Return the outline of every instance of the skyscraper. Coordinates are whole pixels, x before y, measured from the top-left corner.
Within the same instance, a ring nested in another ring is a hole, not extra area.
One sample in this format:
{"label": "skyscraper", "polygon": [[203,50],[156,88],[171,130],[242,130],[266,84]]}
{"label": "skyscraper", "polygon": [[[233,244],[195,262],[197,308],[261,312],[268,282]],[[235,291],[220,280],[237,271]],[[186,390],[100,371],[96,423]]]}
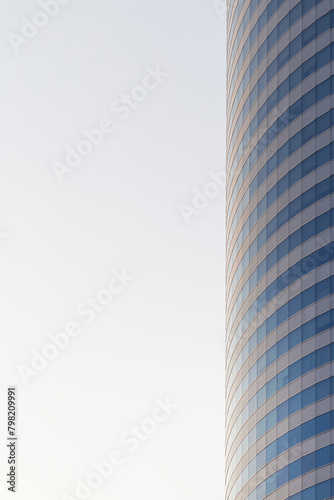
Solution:
{"label": "skyscraper", "polygon": [[234,0],[229,7],[228,17],[227,76],[227,186],[226,347],[226,499],[233,500],[287,499],[292,500],[316,499],[323,500],[334,497],[334,297],[334,240],[334,12],[334,0]]}

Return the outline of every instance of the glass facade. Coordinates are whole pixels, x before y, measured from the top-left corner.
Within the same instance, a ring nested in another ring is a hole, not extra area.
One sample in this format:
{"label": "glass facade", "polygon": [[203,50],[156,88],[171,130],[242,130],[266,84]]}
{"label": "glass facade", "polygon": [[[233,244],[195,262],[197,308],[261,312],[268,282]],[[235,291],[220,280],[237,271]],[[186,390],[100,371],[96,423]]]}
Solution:
{"label": "glass facade", "polygon": [[302,500],[308,498],[323,500],[334,497],[334,118],[334,0],[234,0],[229,5],[227,28],[227,250],[226,281],[226,500]]}

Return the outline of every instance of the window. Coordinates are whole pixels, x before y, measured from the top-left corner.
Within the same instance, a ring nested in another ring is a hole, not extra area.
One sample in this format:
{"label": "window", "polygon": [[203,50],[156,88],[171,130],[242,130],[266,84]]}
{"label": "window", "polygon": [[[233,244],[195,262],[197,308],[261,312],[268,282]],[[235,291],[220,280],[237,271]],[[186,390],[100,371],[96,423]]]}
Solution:
{"label": "window", "polygon": [[263,171],[266,172],[266,173],[267,178],[277,167],[277,153],[275,153],[268,161],[265,167],[263,167]]}
{"label": "window", "polygon": [[290,121],[292,121],[295,117],[300,115],[302,112],[302,106],[303,100],[304,99],[300,98],[294,104],[290,106]]}
{"label": "window", "polygon": [[318,35],[330,29],[331,25],[330,13],[321,17],[317,22],[317,29]]}
{"label": "window", "polygon": [[289,402],[287,399],[284,403],[280,404],[277,408],[277,422],[280,422],[286,418],[289,414]]}
{"label": "window", "polygon": [[308,455],[302,457],[302,469],[301,467],[302,474],[304,474],[314,469],[315,469],[315,453],[312,453]]}
{"label": "window", "polygon": [[330,112],[327,112],[316,120],[316,126],[315,131],[312,132],[314,136],[315,132],[318,135],[322,133],[324,131],[328,129],[331,125],[331,117]]}
{"label": "window", "polygon": [[316,427],[315,425],[316,430],[316,434],[320,434],[327,431],[331,428],[331,413],[329,412],[319,416],[315,419],[316,421]]}
{"label": "window", "polygon": [[289,348],[291,349],[297,345],[301,343],[301,327],[299,327],[289,334]]}
{"label": "window", "polygon": [[276,425],[277,421],[277,414],[276,409],[274,409],[269,413],[267,414],[266,419],[266,429],[267,431]]}
{"label": "window", "polygon": [[313,486],[309,488],[308,489],[307,499],[312,498],[317,498],[315,497],[316,493],[316,485]]}
{"label": "window", "polygon": [[266,418],[264,417],[257,423],[256,427],[257,435],[257,439],[258,439],[265,434],[267,430],[266,427]]}
{"label": "window", "polygon": [[289,219],[292,219],[297,214],[301,212],[302,206],[302,198],[303,197],[299,196],[289,204]]}
{"label": "window", "polygon": [[317,53],[317,58],[316,65],[317,69],[326,64],[330,61],[331,56],[330,51],[330,45],[329,45]]}
{"label": "window", "polygon": [[326,279],[318,283],[317,282],[315,286],[316,288],[316,299],[317,301],[330,294],[330,280],[328,279]]}
{"label": "window", "polygon": [[287,368],[277,374],[277,390],[279,390],[283,387],[288,384],[289,380],[288,379],[288,368]]}
{"label": "window", "polygon": [[289,187],[289,175],[287,174],[278,182],[277,187],[277,196],[280,197],[283,193],[287,191]]}
{"label": "window", "polygon": [[313,319],[311,320],[302,326],[302,340],[303,342],[308,339],[314,336],[315,332],[315,320]]}
{"label": "window", "polygon": [[257,393],[257,406],[259,407],[265,402],[266,398],[266,386],[264,385]]}
{"label": "window", "polygon": [[[280,147],[277,152],[277,162],[279,166],[291,153],[292,152],[289,152],[289,141],[288,141]],[[299,146],[298,145],[296,149],[298,149]],[[290,150],[291,150],[291,144],[290,146]]]}
{"label": "window", "polygon": [[321,215],[316,218],[316,232],[319,233],[330,227],[331,223],[330,218],[330,211],[327,212]]}
{"label": "window", "polygon": [[292,72],[289,78],[289,89],[290,91],[294,88],[300,83],[303,78],[303,69],[305,62],[303,65],[298,67],[295,71]]}
{"label": "window", "polygon": [[250,475],[256,474],[257,471],[263,468],[266,463],[266,451],[264,448],[256,457],[255,470],[253,471],[251,471]]}
{"label": "window", "polygon": [[318,333],[327,329],[331,326],[331,315],[329,310],[328,312],[316,317],[315,324],[316,322],[316,333]]}
{"label": "window", "polygon": [[258,375],[264,371],[266,367],[266,353],[259,358],[255,366],[257,366],[257,375]]}
{"label": "window", "polygon": [[294,495],[289,497],[290,498],[286,500],[304,500],[304,497],[302,496],[302,492],[300,492]]}
{"label": "window", "polygon": [[316,89],[317,97],[317,101],[319,101],[330,94],[331,90],[331,84],[330,86],[331,80],[332,79],[328,79],[326,80],[317,86],[317,91]]}
{"label": "window", "polygon": [[273,251],[269,253],[266,259],[267,261],[267,268],[268,270],[272,268],[277,262],[279,260],[277,256],[277,246]]}
{"label": "window", "polygon": [[277,325],[279,325],[281,324],[288,319],[289,315],[289,303],[287,303],[279,309],[278,310],[276,314],[277,318]]}
{"label": "window", "polygon": [[289,339],[288,335],[284,337],[276,344],[277,346],[277,357],[279,357],[286,353],[288,351],[289,347]]}
{"label": "window", "polygon": [[289,447],[292,447],[298,444],[302,441],[302,433],[301,426],[299,426],[289,431],[288,436]]}
{"label": "window", "polygon": [[313,57],[304,62],[302,69],[302,78],[304,79],[306,78],[315,71],[315,57]]}
{"label": "window", "polygon": [[304,308],[311,304],[315,302],[315,290],[314,286],[312,286],[304,291],[303,293],[302,291],[302,308]]}
{"label": "window", "polygon": [[268,366],[277,359],[277,344],[274,344],[266,353],[266,366]]}
{"label": "window", "polygon": [[289,17],[290,25],[291,27],[302,15],[302,5],[300,1],[289,13]]}
{"label": "window", "polygon": [[316,451],[316,454],[315,467],[318,468],[328,464],[332,461],[331,460],[330,446],[328,446],[326,447]]}
{"label": "window", "polygon": [[289,171],[289,175],[290,185],[293,185],[301,179],[302,175],[302,163],[299,163],[298,165]]}
{"label": "window", "polygon": [[289,366],[289,380],[290,382],[296,379],[301,376],[301,360],[298,360],[298,361],[294,363]]}
{"label": "window", "polygon": [[311,404],[315,401],[315,386],[312,386],[302,391],[302,407],[305,407]]}
{"label": "window", "polygon": [[276,232],[278,228],[277,219],[275,216],[267,225],[266,228],[266,238],[268,239]]}
{"label": "window", "polygon": [[329,362],[331,359],[331,353],[329,347],[330,346],[326,346],[320,349],[319,349],[315,352],[316,356],[315,355],[316,362],[316,366],[320,366],[325,364]]}
{"label": "window", "polygon": [[[274,491],[277,487],[277,473],[275,473],[266,480],[266,495],[268,495]],[[260,497],[263,498],[265,497]]]}
{"label": "window", "polygon": [[314,369],[315,367],[315,351],[311,353],[303,358],[302,357],[301,363],[302,361],[302,374],[304,374]]}
{"label": "window", "polygon": [[306,126],[302,129],[302,143],[304,144],[310,140],[315,136],[316,129],[315,122],[312,122]]}
{"label": "window", "polygon": [[277,473],[277,488],[285,484],[289,481],[289,470],[288,466],[287,466],[282,469],[280,469]]}
{"label": "window", "polygon": [[[277,102],[279,102],[289,91],[289,78],[287,78],[278,86],[277,91]],[[294,72],[294,73],[298,72],[299,68]]]}
{"label": "window", "polygon": [[277,379],[278,378],[274,377],[266,384],[266,397],[267,399],[271,397],[276,391],[277,393]]}
{"label": "window", "polygon": [[[302,143],[302,131],[300,131],[293,136],[290,139],[286,144],[290,145],[289,146],[289,153],[290,155],[294,153],[297,149],[299,149]],[[287,154],[286,157],[288,156]],[[284,157],[283,160],[285,159]]]}
{"label": "window", "polygon": [[316,400],[319,400],[324,398],[330,395],[331,394],[331,390],[330,379],[326,379],[326,380],[320,382],[315,386],[316,388]]}
{"label": "window", "polygon": [[289,241],[290,240],[286,239],[284,241],[280,243],[277,247],[277,261],[279,261],[288,254],[289,250],[288,244],[289,246]]}
{"label": "window", "polygon": [[[299,393],[289,399],[288,401],[289,407],[289,416],[299,410],[302,406],[301,401],[302,397],[302,393]],[[298,377],[295,376],[293,379],[291,379],[291,372],[290,375],[290,379],[291,381]]]}
{"label": "window", "polygon": [[290,481],[300,476],[302,472],[302,468],[301,459],[299,459],[289,464],[289,481]]}
{"label": "window", "polygon": [[[328,500],[331,496],[331,485],[330,481],[326,481],[316,485],[316,498],[320,500]],[[329,462],[326,463],[330,463],[330,460]],[[319,467],[319,465],[316,466]]]}
{"label": "window", "polygon": [[266,463],[268,463],[275,458],[276,458],[277,454],[277,445],[275,440],[274,442],[267,446],[266,451]]}
{"label": "window", "polygon": [[299,34],[295,39],[291,41],[290,46],[290,56],[291,58],[301,50],[303,45],[302,38]]}
{"label": "window", "polygon": [[276,455],[278,456],[288,450],[290,446],[286,435],[283,435],[276,440],[277,444],[277,451]]}
{"label": "window", "polygon": [[316,159],[315,155],[311,155],[311,156],[304,160],[304,162],[302,162],[302,175],[305,176],[307,175],[314,170],[316,164],[315,157]]}
{"label": "window", "polygon": [[301,295],[298,295],[292,299],[288,302],[289,308],[289,317],[293,316],[295,314],[301,310]]}
{"label": "window", "polygon": [[[303,210],[314,203],[315,203],[316,199],[316,197],[315,193],[316,187],[312,187],[312,188],[303,193],[301,197],[301,205]],[[316,185],[317,187],[320,185]]]}
{"label": "window", "polygon": [[290,57],[289,50],[289,46],[287,46],[283,51],[279,53],[278,58],[278,66],[279,70],[281,68],[289,61]]}

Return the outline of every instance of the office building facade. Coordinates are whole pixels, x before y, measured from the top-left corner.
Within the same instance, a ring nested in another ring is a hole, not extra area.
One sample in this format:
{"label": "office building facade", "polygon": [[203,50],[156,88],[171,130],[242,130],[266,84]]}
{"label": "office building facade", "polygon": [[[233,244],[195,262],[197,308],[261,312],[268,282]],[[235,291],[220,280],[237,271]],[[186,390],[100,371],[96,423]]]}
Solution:
{"label": "office building facade", "polygon": [[226,275],[226,500],[302,500],[312,498],[319,500],[334,498],[334,0],[234,0],[228,7],[227,33],[227,252]]}

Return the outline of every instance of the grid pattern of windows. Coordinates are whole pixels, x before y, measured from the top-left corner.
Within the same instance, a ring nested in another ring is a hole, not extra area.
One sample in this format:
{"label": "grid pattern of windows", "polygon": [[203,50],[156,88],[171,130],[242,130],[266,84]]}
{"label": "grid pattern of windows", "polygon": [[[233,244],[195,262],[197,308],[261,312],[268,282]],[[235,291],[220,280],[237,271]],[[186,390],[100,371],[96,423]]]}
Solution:
{"label": "grid pattern of windows", "polygon": [[227,394],[226,417],[226,500],[303,500],[311,497],[327,500],[334,495],[334,479],[330,479],[329,467],[334,467],[334,144],[334,71],[334,5],[332,0],[273,0],[266,2],[237,0],[231,5],[228,18],[227,127],[227,279],[226,388]]}
{"label": "grid pattern of windows", "polygon": [[[281,227],[292,218],[299,213],[296,209],[296,205],[300,202],[299,211],[300,211],[305,201],[310,205],[312,202],[307,199],[309,196],[313,197],[313,203],[319,199],[323,196],[321,192],[321,187],[323,184],[317,187],[318,191],[313,193],[310,190],[304,193],[289,206],[290,211],[286,208],[280,212],[275,219],[268,224],[267,228],[262,230],[257,237],[258,242],[257,249],[250,251],[243,265],[246,266],[254,255],[254,252],[258,250],[260,245],[266,241]],[[248,237],[247,227],[245,227],[243,232],[232,249],[229,256],[230,262],[233,262],[247,235]],[[276,124],[274,124],[275,131],[272,135],[273,140],[275,138],[277,129]],[[308,103],[310,108],[312,104],[312,98],[308,98]],[[332,80],[334,89],[334,76]],[[253,248],[256,246],[253,242]],[[286,120],[287,124],[290,120]]]}
{"label": "grid pattern of windows", "polygon": [[[309,272],[325,262],[329,262],[334,260],[334,242],[324,247],[312,255],[307,257],[300,262],[293,266],[270,285],[263,293],[259,295],[257,300],[253,305],[250,311],[251,318],[255,315],[282,290],[286,288],[293,282],[297,280],[301,275]],[[283,353],[285,348],[288,344],[287,340],[283,344],[282,339],[266,352],[245,375],[237,388],[233,397],[227,409],[229,415],[245,391],[255,379],[263,370],[263,359],[272,360],[274,359],[273,353]],[[304,291],[306,297],[316,293],[310,289]],[[245,327],[248,323],[249,317],[247,315]],[[301,301],[303,307],[303,295]],[[316,285],[321,286],[321,282]],[[287,309],[291,306],[288,304]]]}
{"label": "grid pattern of windows", "polygon": [[[316,217],[292,233],[275,247],[258,265],[249,278],[243,280],[244,285],[242,289],[242,293],[248,295],[265,275],[281,260],[296,248],[298,247],[307,241],[333,226],[334,218],[334,208]],[[262,243],[256,240],[252,251],[250,246],[246,253],[250,252],[254,252],[253,258],[266,242],[266,240]],[[238,268],[236,271],[236,276],[238,273]]]}
{"label": "grid pattern of windows", "polygon": [[257,487],[250,495],[246,497],[246,500],[261,500],[288,482],[306,473],[334,462],[334,445],[330,445],[303,456],[299,459],[282,468],[270,476]]}
{"label": "grid pattern of windows", "polygon": [[[258,236],[259,240],[264,239],[264,243],[291,219],[316,202],[334,193],[334,176],[331,176],[308,190],[298,197],[275,216],[271,220],[263,230],[259,232]],[[331,260],[331,253],[334,247],[326,246],[322,250],[318,250],[313,257],[306,257],[299,263],[294,265],[289,274],[289,280],[285,273],[280,281],[268,286],[266,290],[260,294],[256,300],[249,308],[246,315],[242,319],[244,330],[249,324],[254,316],[254,312],[258,312],[281,291],[287,286],[292,283],[292,274],[297,279],[312,270],[311,259],[316,264],[314,268]],[[227,329],[229,335],[231,326],[235,320],[238,312],[251,290],[246,290],[243,288],[236,300],[235,305],[227,321]],[[286,286],[282,286],[284,281]]]}
{"label": "grid pattern of windows", "polygon": [[274,441],[269,444],[259,453],[254,458],[243,470],[239,476],[233,487],[232,495],[236,496],[243,486],[248,482],[251,477],[263,468],[266,464],[270,462],[281,454],[304,441],[324,432],[328,431],[334,428],[334,411],[331,411],[318,416],[312,419],[307,421],[284,434]]}
{"label": "grid pattern of windows", "polygon": [[[244,60],[262,30],[269,20],[286,0],[272,0],[267,6],[259,17],[244,43],[238,59],[237,65],[234,71],[231,85],[235,85],[236,76],[236,72],[240,70]],[[279,28],[277,24],[268,38],[268,44],[272,47],[277,39],[288,29],[281,20],[281,32],[278,34]],[[240,26],[232,48],[231,57],[235,56],[236,49],[241,39],[244,32],[245,25],[248,21],[246,16],[244,16],[244,21]],[[300,7],[301,1],[293,10],[297,19],[301,17],[302,13],[297,10],[301,11]],[[263,59],[262,51],[259,51],[259,58]],[[285,15],[285,23],[289,22],[289,18]]]}
{"label": "grid pattern of windows", "polygon": [[334,497],[334,478],[326,481],[321,482],[310,487],[294,495],[289,496],[287,500],[308,500],[312,499],[321,500],[330,500],[330,498]]}
{"label": "grid pattern of windows", "polygon": [[286,368],[278,373],[260,388],[244,407],[239,415],[235,420],[234,426],[227,438],[229,439],[231,435],[237,434],[253,413],[270,398],[280,390],[290,383],[302,376],[330,362],[334,361],[334,344],[332,343],[314,351],[291,364]]}
{"label": "grid pattern of windows", "polygon": [[[243,394],[255,380],[262,373],[273,363],[282,356],[295,347],[305,341],[330,328],[334,327],[334,311],[333,309],[321,314],[306,322],[283,337],[272,346],[266,350],[250,368],[243,378],[240,384],[242,388],[242,392]],[[229,383],[227,387],[229,393],[236,377],[237,373],[233,373],[229,380]],[[236,393],[239,389],[239,385],[235,391]]]}
{"label": "grid pattern of windows", "polygon": [[[258,282],[281,260],[300,245],[334,225],[334,209],[331,209],[302,226],[285,239],[274,248],[257,267],[250,277],[245,284],[252,290]],[[255,342],[256,345],[275,328],[289,317],[299,311],[302,307],[301,303],[298,309],[299,300],[295,298],[291,302],[291,307],[284,305],[270,317],[270,321],[264,322],[250,338],[246,345],[250,345]],[[230,343],[227,347],[228,353],[235,348],[243,335],[242,326],[237,330],[231,339]],[[320,300],[321,296],[320,290],[318,286],[319,293],[314,300]],[[307,300],[305,298],[303,301],[306,307]],[[309,296],[306,293],[304,297]],[[275,322],[277,326],[273,326]]]}
{"label": "grid pattern of windows", "polygon": [[[316,71],[332,61],[334,58],[334,43],[328,45],[308,59],[295,70],[275,89],[264,103],[259,109],[254,117],[251,121],[241,140],[242,143],[247,143],[264,120],[269,114],[279,103],[287,95],[304,80]],[[232,136],[231,137],[231,144],[233,145],[249,111],[244,107],[234,127]],[[228,157],[230,160],[230,155]]]}
{"label": "grid pattern of windows", "polygon": [[[249,186],[249,196],[252,197],[263,182],[291,155],[308,142],[330,128],[332,123],[334,123],[334,110],[331,109],[311,122],[294,135],[279,148],[275,153],[265,164]],[[247,158],[238,177],[237,181],[233,189],[229,211],[243,183],[249,172],[263,153],[263,149],[255,146]]]}
{"label": "grid pattern of windows", "polygon": [[245,437],[230,460],[229,461],[229,467],[227,471],[227,477],[229,478],[231,473],[243,456],[251,447],[259,439],[280,422],[302,409],[310,405],[334,394],[334,377],[331,377],[309,387],[286,400],[271,411],[257,423]]}
{"label": "grid pattern of windows", "polygon": [[[256,157],[258,158],[269,145],[277,136],[297,118],[319,102],[329,96],[334,92],[334,77],[330,77],[319,84],[306,93],[281,114],[271,126],[266,128],[255,147],[256,149]],[[246,142],[241,142],[235,156],[232,168],[234,168],[237,164],[249,143],[245,141]]]}
{"label": "grid pattern of windows", "polygon": [[[278,72],[281,69],[299,52],[307,45],[334,26],[334,11],[331,11],[323,16],[303,31],[282,51],[279,54],[267,68],[257,81],[248,98],[244,106],[251,108],[258,97],[267,85]],[[242,81],[234,100],[231,113],[234,114],[240,99],[245,89],[249,83],[249,78],[246,74]]]}
{"label": "grid pattern of windows", "polygon": [[[261,1],[262,0],[251,0],[245,13],[242,18],[239,26],[238,31],[239,41],[249,22],[256,9]],[[245,2],[242,0],[238,0],[232,18],[230,26],[230,33],[231,35],[228,40],[228,48],[230,45],[230,38],[232,38],[232,34],[238,19],[238,16]],[[269,4],[271,9],[275,12],[278,8],[278,4],[281,0],[272,0]],[[235,49],[231,56],[231,60],[235,56],[235,52],[236,48]],[[268,19],[272,16],[270,15]],[[268,21],[266,19],[265,23]],[[236,37],[236,42],[238,39]]]}
{"label": "grid pattern of windows", "polygon": [[[307,176],[330,161],[334,156],[334,143],[332,142],[311,155],[294,167],[289,170],[259,201],[246,220],[242,228],[241,237],[243,242],[251,230],[266,211],[276,201],[294,185]],[[227,242],[230,247],[232,235],[234,235],[237,224],[241,217],[246,207],[246,197],[244,202],[239,205],[237,212],[233,218],[232,224],[230,228],[230,234]],[[228,274],[230,274],[231,267],[228,264]],[[231,259],[230,264],[234,263]],[[259,183],[258,188],[262,185]]]}
{"label": "grid pattern of windows", "polygon": [[[307,2],[301,1],[290,10],[268,35],[263,42],[256,53],[251,60],[246,70],[240,86],[244,87],[247,82],[253,75],[258,66],[264,58],[281,37],[286,33],[291,26],[310,10],[324,0],[310,0]],[[234,87],[236,83],[237,77],[241,70],[250,48],[247,39],[246,43],[241,52],[231,78],[231,86]],[[266,11],[265,11],[262,19],[260,16],[261,25],[269,20]],[[255,25],[253,34],[251,31],[253,41],[256,34],[257,36],[258,27]],[[270,10],[271,17],[274,14],[273,9]]]}

